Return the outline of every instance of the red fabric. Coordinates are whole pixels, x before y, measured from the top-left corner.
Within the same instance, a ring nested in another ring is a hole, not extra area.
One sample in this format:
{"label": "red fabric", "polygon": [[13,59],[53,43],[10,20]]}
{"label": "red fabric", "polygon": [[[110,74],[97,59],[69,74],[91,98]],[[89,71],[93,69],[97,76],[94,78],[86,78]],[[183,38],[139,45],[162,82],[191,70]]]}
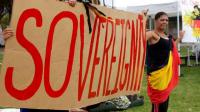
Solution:
{"label": "red fabric", "polygon": [[176,46],[175,42],[173,40],[173,47],[172,52],[173,58],[172,67],[173,67],[172,69],[173,75],[171,80],[168,86],[165,90],[162,90],[162,91],[151,88],[149,82],[148,83],[147,90],[148,96],[149,96],[152,103],[157,104],[161,103],[167,100],[168,97],[173,89],[175,88],[178,83],[178,79],[179,75],[178,77],[179,72],[178,67],[181,62]]}

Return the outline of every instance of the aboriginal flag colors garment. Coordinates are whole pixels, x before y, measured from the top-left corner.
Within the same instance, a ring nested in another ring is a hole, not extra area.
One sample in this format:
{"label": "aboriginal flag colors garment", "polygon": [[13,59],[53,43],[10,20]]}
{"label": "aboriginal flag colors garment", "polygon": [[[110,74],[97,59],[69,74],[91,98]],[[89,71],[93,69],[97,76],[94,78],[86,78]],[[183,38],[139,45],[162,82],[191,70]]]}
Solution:
{"label": "aboriginal flag colors garment", "polygon": [[178,65],[181,63],[175,43],[172,39],[167,40],[167,39],[160,38],[160,40],[154,45],[149,45],[148,48],[147,67],[147,77],[148,85],[147,89],[148,95],[149,96],[152,103],[157,104],[161,103],[167,100],[169,96],[171,91],[174,89],[178,82]]}

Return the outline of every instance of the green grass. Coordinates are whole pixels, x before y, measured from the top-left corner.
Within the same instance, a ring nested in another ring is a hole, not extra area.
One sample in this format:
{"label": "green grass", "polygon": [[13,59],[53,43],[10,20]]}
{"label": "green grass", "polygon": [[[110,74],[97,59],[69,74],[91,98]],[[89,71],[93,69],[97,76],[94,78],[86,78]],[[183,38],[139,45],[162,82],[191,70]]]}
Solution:
{"label": "green grass", "polygon": [[[0,63],[3,63],[2,62],[3,58],[3,54],[1,50],[0,53]],[[1,67],[1,65],[3,64],[0,64],[0,69]]]}
{"label": "green grass", "polygon": [[[169,111],[167,112],[200,112],[200,66],[196,67],[181,67],[181,73],[183,73],[183,77],[180,77],[179,84],[171,94],[170,96],[169,107]],[[147,95],[146,88],[146,78],[144,75],[143,84],[143,85],[141,89],[141,96],[142,94],[145,98],[145,102],[143,106],[135,107],[129,109],[122,112],[150,112],[151,108],[151,104]]]}
{"label": "green grass", "polygon": [[[184,46],[183,45],[180,49],[181,55],[183,56],[187,56],[188,51],[188,47]],[[192,54],[191,50],[190,49],[190,54]]]}

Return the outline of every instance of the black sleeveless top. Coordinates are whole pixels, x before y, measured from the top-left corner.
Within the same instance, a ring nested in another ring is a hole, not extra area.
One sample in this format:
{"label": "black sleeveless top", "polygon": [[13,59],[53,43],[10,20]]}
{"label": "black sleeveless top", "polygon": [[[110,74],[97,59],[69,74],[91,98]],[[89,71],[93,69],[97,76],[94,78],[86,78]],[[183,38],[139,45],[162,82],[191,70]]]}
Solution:
{"label": "black sleeveless top", "polygon": [[165,66],[168,62],[169,57],[169,53],[172,48],[172,39],[170,35],[169,39],[165,39],[161,37],[160,38],[158,42],[154,44],[151,45],[147,44],[147,74],[151,74],[150,73],[159,69]]}

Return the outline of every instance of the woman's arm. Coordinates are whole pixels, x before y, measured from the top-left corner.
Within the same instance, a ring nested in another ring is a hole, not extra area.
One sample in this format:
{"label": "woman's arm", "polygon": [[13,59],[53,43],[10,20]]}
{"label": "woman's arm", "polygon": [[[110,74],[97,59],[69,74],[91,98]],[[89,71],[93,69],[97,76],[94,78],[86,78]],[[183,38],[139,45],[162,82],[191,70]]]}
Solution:
{"label": "woman's arm", "polygon": [[159,40],[160,37],[153,31],[150,31],[146,32],[146,38],[148,42],[149,40],[151,44],[151,41],[155,41]]}
{"label": "woman's arm", "polygon": [[147,31],[146,34],[146,39],[147,41],[151,39],[153,37],[152,32],[153,31]]}
{"label": "woman's arm", "polygon": [[[146,39],[147,41],[151,39],[149,38],[152,38],[152,31],[146,31]],[[140,14],[144,16],[145,16],[145,20],[147,23],[147,17],[148,9],[144,10],[142,10]]]}
{"label": "woman's arm", "polygon": [[[152,39],[152,38],[156,37],[156,34],[155,36],[153,31],[146,31],[146,39],[147,41]],[[143,14],[141,15],[145,16],[145,20],[147,23],[147,15],[149,10],[147,8],[146,10],[142,10],[140,14]]]}
{"label": "woman's arm", "polygon": [[186,31],[180,31],[179,33],[179,37],[175,40],[176,44],[180,43],[182,40],[184,36],[185,32]]}

